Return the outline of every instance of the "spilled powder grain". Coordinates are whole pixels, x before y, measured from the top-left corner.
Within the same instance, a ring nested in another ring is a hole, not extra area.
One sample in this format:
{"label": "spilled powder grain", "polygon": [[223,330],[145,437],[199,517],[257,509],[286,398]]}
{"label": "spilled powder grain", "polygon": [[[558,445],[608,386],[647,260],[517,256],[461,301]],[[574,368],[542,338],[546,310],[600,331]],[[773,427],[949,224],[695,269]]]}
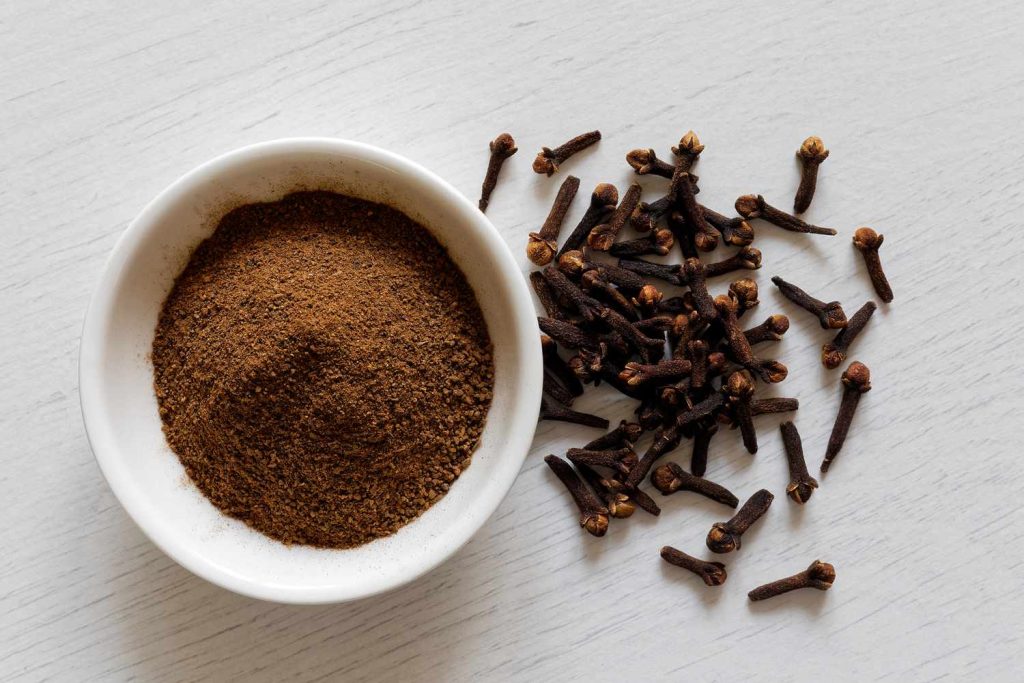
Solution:
{"label": "spilled powder grain", "polygon": [[327,192],[301,192],[274,203],[244,205],[225,216],[213,235],[199,246],[162,307],[153,347],[156,391],[166,438],[194,483],[223,512],[282,542],[337,548],[353,547],[394,532],[432,506],[466,467],[480,437],[492,397],[493,367],[490,338],[473,292],[442,246],[421,226],[392,208]]}

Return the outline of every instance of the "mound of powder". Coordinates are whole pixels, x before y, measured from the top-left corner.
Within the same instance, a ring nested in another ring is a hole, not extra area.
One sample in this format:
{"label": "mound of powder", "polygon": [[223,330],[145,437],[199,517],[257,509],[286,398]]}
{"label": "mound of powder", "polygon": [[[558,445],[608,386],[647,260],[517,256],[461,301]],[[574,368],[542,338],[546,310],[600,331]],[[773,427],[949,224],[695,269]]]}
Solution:
{"label": "mound of powder", "polygon": [[449,490],[478,444],[492,398],[493,362],[490,338],[477,301],[459,268],[426,229],[394,208],[328,192],[299,192],[277,202],[245,205],[225,215],[213,235],[198,246],[162,307],[152,351],[156,391],[166,439],[199,489],[221,511],[284,543],[339,548],[353,547],[392,533],[421,514]]}

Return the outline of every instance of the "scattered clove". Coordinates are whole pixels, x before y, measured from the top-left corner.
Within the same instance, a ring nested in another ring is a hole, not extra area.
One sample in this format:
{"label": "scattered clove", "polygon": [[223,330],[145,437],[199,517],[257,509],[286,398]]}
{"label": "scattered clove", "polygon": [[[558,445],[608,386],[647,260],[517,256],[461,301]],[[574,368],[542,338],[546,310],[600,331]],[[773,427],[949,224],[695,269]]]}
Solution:
{"label": "scattered clove", "polygon": [[834,582],[836,575],[834,567],[830,564],[815,560],[807,569],[793,576],[760,586],[749,592],[748,596],[751,601],[758,601],[768,599],[795,590],[805,588],[813,588],[824,591],[830,589]]}
{"label": "scattered clove", "polygon": [[586,294],[561,271],[557,267],[549,265],[541,273],[559,300],[569,303],[587,321],[593,321],[604,307],[601,303]]}
{"label": "scattered clove", "polygon": [[664,546],[661,550],[661,557],[668,563],[688,570],[700,577],[707,586],[720,586],[726,581],[727,575],[724,564],[720,562],[714,562],[702,561],[679,550],[669,546]]}
{"label": "scattered clove", "polygon": [[590,232],[587,239],[588,246],[597,251],[608,251],[614,243],[620,231],[632,214],[639,200],[641,193],[640,185],[633,183],[627,190],[619,204],[605,223],[595,226]]}
{"label": "scattered clove", "polygon": [[621,268],[641,276],[649,277],[661,280],[674,285],[679,285],[683,283],[680,278],[681,265],[659,264],[637,258],[630,258],[628,259],[620,259],[617,265]]}
{"label": "scattered clove", "polygon": [[847,326],[839,331],[832,341],[823,345],[822,350],[822,364],[829,369],[834,369],[840,366],[846,358],[849,347],[864,328],[876,309],[876,304],[872,301],[868,301],[849,318]]}
{"label": "scattered clove", "polygon": [[551,262],[558,248],[557,239],[564,218],[578,190],[580,182],[578,177],[570,175],[565,179],[560,187],[547,218],[541,228],[540,232],[529,232],[529,239],[526,250],[527,255],[530,261],[539,266],[544,266]]}
{"label": "scattered clove", "polygon": [[567,458],[575,465],[581,464],[591,467],[602,467],[614,470],[627,474],[636,461],[636,456],[632,449],[627,447],[611,450],[592,450],[575,448],[567,450]]}
{"label": "scattered clove", "polygon": [[755,235],[753,229],[745,219],[738,217],[730,218],[701,204],[701,209],[707,222],[717,229],[721,235],[724,243],[734,246],[743,247],[752,243]]}
{"label": "scattered clove", "polygon": [[670,179],[673,175],[675,168],[673,164],[658,159],[653,149],[634,149],[627,153],[626,158],[627,162],[637,175],[655,175]]}
{"label": "scattered clove", "polygon": [[675,170],[680,170],[685,173],[688,173],[701,154],[705,147],[700,141],[697,135],[691,129],[681,138],[678,146],[674,146],[671,150],[676,157]]}
{"label": "scattered clove", "polygon": [[787,421],[779,425],[782,437],[791,479],[786,490],[790,499],[799,504],[806,503],[818,486],[817,480],[810,476],[806,465],[800,436],[793,422]]}
{"label": "scattered clove", "polygon": [[792,232],[826,235],[836,235],[837,231],[831,228],[826,228],[810,225],[796,217],[780,210],[766,203],[762,195],[749,194],[739,197],[735,203],[735,208],[740,215],[747,219],[761,218],[776,226]]}
{"label": "scattered clove", "polygon": [[715,523],[707,537],[707,546],[713,553],[727,553],[740,548],[742,535],[761,517],[765,514],[773,501],[774,497],[768,490],[761,489],[752,496],[739,510],[734,517],[726,522]]}
{"label": "scattered clove", "polygon": [[603,478],[594,470],[586,465],[573,463],[579,474],[603,502],[609,513],[609,517],[623,519],[632,516],[637,506],[625,493],[613,489],[610,480]]}
{"label": "scattered clove", "polygon": [[598,537],[604,536],[607,530],[609,511],[586,485],[569,464],[554,455],[547,455],[544,460],[570,493],[580,512],[580,525],[589,533]]}
{"label": "scattered clove", "polygon": [[602,277],[602,271],[598,270],[584,271],[581,281],[584,288],[590,293],[600,297],[614,307],[623,315],[633,321],[639,320],[640,314],[632,301],[613,285]]}
{"label": "scattered clove", "polygon": [[772,281],[786,298],[811,313],[818,317],[822,329],[839,329],[847,326],[847,318],[839,302],[835,301],[826,303],[813,297],[798,287],[785,281],[781,277],[773,276]]}
{"label": "scattered clove", "polygon": [[558,320],[566,320],[567,316],[565,312],[558,303],[554,293],[544,276],[540,271],[532,271],[529,276],[531,284],[548,317]]}
{"label": "scattered clove", "polygon": [[575,137],[563,144],[553,149],[544,146],[533,162],[533,169],[535,173],[550,176],[558,170],[559,166],[575,154],[596,143],[601,139],[601,132],[596,130]]}
{"label": "scattered clove", "polygon": [[618,202],[618,192],[616,186],[606,183],[600,183],[595,188],[591,196],[590,203],[582,218],[557,253],[557,257],[561,257],[564,253],[578,249],[583,246],[591,230],[604,219],[607,214],[614,210]]}
{"label": "scattered clove", "polygon": [[608,420],[595,415],[575,411],[548,398],[542,398],[540,414],[540,420],[546,420],[559,421],[605,429],[609,426]]}
{"label": "scattered clove", "polygon": [[639,424],[622,420],[618,426],[606,434],[587,443],[583,448],[587,450],[604,450],[612,448],[620,448],[626,445],[631,445],[639,439],[643,432],[643,430]]}
{"label": "scattered clove", "polygon": [[754,454],[758,449],[757,436],[753,423],[750,405],[755,388],[753,379],[745,369],[732,373],[729,377],[725,389],[729,397],[729,402],[740,428],[744,446],[749,453]]}
{"label": "scattered clove", "polygon": [[507,133],[502,133],[489,143],[490,157],[482,188],[478,206],[481,212],[486,212],[491,195],[496,186],[499,174],[504,162],[518,151],[513,137]]}
{"label": "scattered clove", "polygon": [[801,180],[794,201],[794,213],[804,213],[809,207],[815,191],[819,165],[829,156],[829,152],[825,147],[823,141],[818,136],[810,136],[804,140],[796,155],[801,163]]}
{"label": "scattered clove", "polygon": [[890,303],[893,299],[893,292],[883,271],[879,257],[878,251],[885,237],[868,227],[861,227],[856,230],[853,239],[853,244],[863,255],[870,278],[876,292],[883,302]]}
{"label": "scattered clove", "polygon": [[691,456],[691,463],[690,470],[694,476],[703,477],[706,471],[710,442],[719,429],[717,421],[711,421],[706,424],[699,424],[694,433],[694,441]]}
{"label": "scattered clove", "polygon": [[630,361],[619,374],[619,378],[631,386],[639,386],[655,380],[675,380],[690,374],[692,366],[690,360],[680,359],[664,360],[656,364],[646,365]]}
{"label": "scattered clove", "polygon": [[744,331],[744,335],[750,345],[770,341],[780,341],[783,335],[788,331],[790,324],[788,319],[785,315],[775,314],[768,317],[764,322],[759,325]]}
{"label": "scattered clove", "polygon": [[792,398],[769,398],[750,401],[750,408],[752,416],[796,411],[799,407],[799,403],[798,399]]}
{"label": "scattered clove", "polygon": [[742,248],[734,255],[724,260],[717,262],[704,265],[704,273],[705,277],[715,277],[740,270],[755,270],[761,268],[762,255],[759,249],[747,246]]}
{"label": "scattered clove", "polygon": [[678,491],[687,491],[694,492],[735,509],[739,502],[735,495],[723,487],[708,480],[687,472],[674,462],[669,462],[655,469],[651,476],[651,483],[664,495],[669,495]]}
{"label": "scattered clove", "polygon": [[609,252],[612,256],[623,257],[650,255],[667,255],[674,243],[674,237],[671,230],[660,228],[651,231],[648,235],[636,239],[619,242],[611,245]]}
{"label": "scattered clove", "polygon": [[843,446],[850,426],[861,396],[871,389],[870,374],[868,367],[857,361],[853,361],[842,376],[844,391],[836,420],[828,442],[826,454],[820,468],[823,473],[828,471],[833,461]]}
{"label": "scattered clove", "polygon": [[538,317],[538,323],[541,331],[562,346],[571,349],[582,349],[595,350],[599,349],[600,344],[594,337],[582,331],[575,325],[569,322],[552,318]]}
{"label": "scattered clove", "polygon": [[558,353],[556,344],[553,339],[545,334],[540,335],[544,365],[545,369],[553,374],[566,388],[574,396],[581,396],[584,390],[582,385],[566,363]]}
{"label": "scattered clove", "polygon": [[710,321],[716,317],[716,306],[707,289],[704,267],[698,258],[689,258],[684,261],[682,268],[682,281],[688,285],[693,298],[695,309],[703,320]]}

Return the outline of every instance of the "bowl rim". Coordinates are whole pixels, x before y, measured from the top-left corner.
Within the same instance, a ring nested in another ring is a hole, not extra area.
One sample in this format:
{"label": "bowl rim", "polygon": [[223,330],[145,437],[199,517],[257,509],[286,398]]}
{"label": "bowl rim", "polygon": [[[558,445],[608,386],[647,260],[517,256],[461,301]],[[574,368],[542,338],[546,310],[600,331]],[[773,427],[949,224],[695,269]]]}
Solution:
{"label": "bowl rim", "polygon": [[[529,338],[539,334],[532,297],[513,255],[493,224],[470,200],[438,175],[406,157],[372,145],[346,139],[322,137],[288,137],[252,144],[221,154],[183,174],[149,201],[119,236],[104,265],[86,311],[81,334],[78,371],[80,404],[86,436],[99,468],[115,496],[138,528],[161,550],[184,568],[209,582],[248,597],[288,604],[329,604],[361,599],[396,589],[432,571],[460,550],[486,523],[510,491],[527,456],[536,428],[536,415],[540,409],[543,366],[540,344],[529,344]],[[118,283],[133,254],[167,208],[201,186],[217,180],[221,174],[267,155],[326,151],[378,163],[433,186],[443,194],[443,202],[472,225],[497,264],[493,277],[509,295],[513,327],[523,363],[519,370],[522,391],[516,395],[516,410],[510,439],[501,445],[504,457],[517,458],[515,466],[496,472],[503,478],[497,494],[473,502],[483,510],[476,522],[435,538],[440,551],[423,562],[358,593],[342,585],[304,587],[265,582],[230,572],[182,543],[176,534],[151,523],[141,503],[142,493],[112,455],[117,446],[106,426],[106,406],[101,390],[105,384],[99,365],[107,342],[107,322],[112,313]]]}

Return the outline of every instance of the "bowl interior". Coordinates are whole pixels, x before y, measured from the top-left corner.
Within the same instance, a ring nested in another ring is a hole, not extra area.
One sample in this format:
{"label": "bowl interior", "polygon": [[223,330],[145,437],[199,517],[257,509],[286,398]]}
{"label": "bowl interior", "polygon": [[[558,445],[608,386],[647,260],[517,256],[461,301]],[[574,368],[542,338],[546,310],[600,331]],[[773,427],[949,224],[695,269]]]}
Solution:
{"label": "bowl interior", "polygon": [[[303,139],[265,143],[220,157],[182,178],[148,205],[117,244],[90,309],[83,335],[81,366],[82,403],[89,437],[104,474],[129,514],[162,549],[193,572],[228,588],[255,597],[288,602],[332,602],[358,598],[398,586],[436,566],[466,542],[495,509],[514,482],[533,435],[540,398],[541,364],[532,300],[511,255],[490,223],[458,192],[420,166],[376,148],[344,141]],[[223,213],[243,203],[274,200],[297,189],[326,189],[392,205],[430,229],[464,272],[481,305],[494,347],[495,373],[494,398],[479,448],[448,494],[416,520],[391,536],[348,551],[282,545],[221,514],[192,484],[163,437],[153,385],[150,351],[160,306],[196,245],[213,231]]]}

